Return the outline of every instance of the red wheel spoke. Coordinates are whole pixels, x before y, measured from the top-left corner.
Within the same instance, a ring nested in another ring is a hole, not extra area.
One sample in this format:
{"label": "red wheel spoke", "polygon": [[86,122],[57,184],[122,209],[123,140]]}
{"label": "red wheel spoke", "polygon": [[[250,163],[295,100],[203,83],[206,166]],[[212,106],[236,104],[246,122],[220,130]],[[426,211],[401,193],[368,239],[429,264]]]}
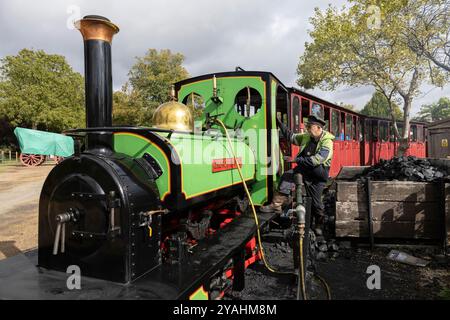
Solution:
{"label": "red wheel spoke", "polygon": [[21,154],[20,157],[20,159],[23,165],[30,167],[38,166],[38,165],[42,164],[45,160],[45,156],[41,155],[29,154]]}

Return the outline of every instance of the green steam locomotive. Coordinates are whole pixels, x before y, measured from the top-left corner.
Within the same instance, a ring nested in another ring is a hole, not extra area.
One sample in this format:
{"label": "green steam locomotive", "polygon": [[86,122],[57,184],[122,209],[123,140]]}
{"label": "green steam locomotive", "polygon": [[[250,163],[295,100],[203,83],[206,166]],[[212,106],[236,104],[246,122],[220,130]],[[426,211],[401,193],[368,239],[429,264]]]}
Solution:
{"label": "green steam locomotive", "polygon": [[[240,290],[245,286],[244,273],[246,266],[263,257],[254,236],[275,217],[271,214],[256,213],[255,207],[270,200],[285,164],[279,149],[279,139],[275,118],[277,113],[287,114],[288,91],[272,73],[240,71],[207,75],[182,81],[173,86],[171,100],[158,108],[154,115],[154,127],[112,127],[111,41],[119,29],[106,18],[98,16],[86,16],[76,24],[84,38],[86,95],[86,129],[68,130],[66,134],[75,138],[75,153],[57,165],[49,174],[42,189],[39,206],[39,250],[26,261],[8,259],[0,265],[0,269],[7,270],[13,265],[22,264],[14,271],[1,273],[0,298],[56,298],[54,289],[65,284],[68,267],[75,266],[89,279],[87,292],[64,290],[65,298],[99,297],[89,291],[89,286],[102,289],[102,298],[189,299],[219,298],[229,289]],[[192,113],[200,114],[194,120]],[[39,269],[34,267],[35,258]]]}

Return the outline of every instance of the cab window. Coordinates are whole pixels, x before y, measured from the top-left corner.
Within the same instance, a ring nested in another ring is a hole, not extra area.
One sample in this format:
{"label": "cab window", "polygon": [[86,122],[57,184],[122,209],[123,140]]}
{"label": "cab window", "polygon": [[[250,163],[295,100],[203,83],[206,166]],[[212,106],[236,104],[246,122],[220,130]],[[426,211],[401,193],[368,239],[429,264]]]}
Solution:
{"label": "cab window", "polygon": [[247,118],[253,116],[261,110],[262,103],[262,99],[261,95],[255,88],[249,87],[245,87],[236,94],[234,107],[236,112],[242,116]]}

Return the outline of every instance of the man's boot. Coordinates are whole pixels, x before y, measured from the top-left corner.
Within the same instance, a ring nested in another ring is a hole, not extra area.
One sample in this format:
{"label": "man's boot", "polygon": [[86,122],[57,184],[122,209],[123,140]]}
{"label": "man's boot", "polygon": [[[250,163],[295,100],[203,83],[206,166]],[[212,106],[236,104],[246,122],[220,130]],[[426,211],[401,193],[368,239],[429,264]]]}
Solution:
{"label": "man's boot", "polygon": [[260,212],[267,213],[272,213],[272,212],[280,214],[282,213],[283,206],[290,204],[291,200],[289,196],[282,193],[276,192],[274,196],[271,204],[264,206],[260,207]]}

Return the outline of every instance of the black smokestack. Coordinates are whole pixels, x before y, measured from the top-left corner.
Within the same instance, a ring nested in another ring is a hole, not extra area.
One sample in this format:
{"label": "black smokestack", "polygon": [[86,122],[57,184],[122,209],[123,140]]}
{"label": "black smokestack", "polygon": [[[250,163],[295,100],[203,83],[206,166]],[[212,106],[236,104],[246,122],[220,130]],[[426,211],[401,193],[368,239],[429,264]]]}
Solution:
{"label": "black smokestack", "polygon": [[[86,122],[87,128],[102,127],[110,127],[112,124],[112,96],[113,92],[112,87],[111,48],[112,37],[119,31],[118,27],[112,23],[105,17],[93,15],[89,15],[76,22],[76,26],[80,31],[83,37],[84,43],[85,71]],[[88,149],[106,147],[111,145],[111,136],[90,135],[88,139]]]}

